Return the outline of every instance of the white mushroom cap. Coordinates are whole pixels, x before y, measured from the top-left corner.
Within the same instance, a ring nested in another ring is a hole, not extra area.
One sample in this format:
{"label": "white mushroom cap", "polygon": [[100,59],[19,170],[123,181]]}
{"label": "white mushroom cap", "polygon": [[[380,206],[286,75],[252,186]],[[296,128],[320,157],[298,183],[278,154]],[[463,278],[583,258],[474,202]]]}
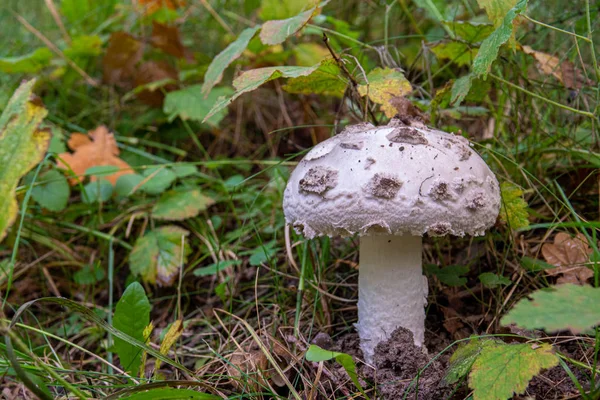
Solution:
{"label": "white mushroom cap", "polygon": [[298,165],[291,175],[284,194],[283,206],[287,221],[308,238],[325,235],[335,236],[386,234],[401,235],[422,235],[426,233],[433,236],[452,235],[483,235],[485,230],[495,223],[500,208],[500,193],[497,179],[481,157],[472,149],[468,140],[460,136],[428,128],[417,122],[407,125],[393,119],[389,125],[376,128],[369,124],[362,124],[348,128],[341,133],[315,146]]}

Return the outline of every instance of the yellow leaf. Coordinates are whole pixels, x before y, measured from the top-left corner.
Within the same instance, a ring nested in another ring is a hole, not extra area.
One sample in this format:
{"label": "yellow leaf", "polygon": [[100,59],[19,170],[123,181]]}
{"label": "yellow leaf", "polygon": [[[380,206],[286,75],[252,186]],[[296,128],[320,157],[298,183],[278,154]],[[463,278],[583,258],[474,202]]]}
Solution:
{"label": "yellow leaf", "polygon": [[[168,353],[171,348],[179,338],[183,332],[183,325],[182,320],[176,320],[170,327],[165,336],[161,344],[160,349],[160,353],[164,355]],[[159,370],[161,364],[161,360],[156,360],[155,367],[155,372]]]}
{"label": "yellow leaf", "polygon": [[48,131],[40,130],[39,126],[46,115],[47,111],[38,99],[33,98],[32,91],[35,79],[21,84],[15,92],[0,116],[0,242],[4,237],[9,227],[13,224],[17,214],[17,202],[15,198],[15,190],[20,178],[41,161],[48,148],[51,136]]}
{"label": "yellow leaf", "polygon": [[385,69],[377,68],[370,72],[367,76],[368,84],[358,86],[359,95],[363,96],[367,95],[372,102],[379,104],[387,117],[392,118],[398,112],[392,103],[392,99],[396,97],[401,97],[406,95],[412,91],[411,85],[401,72],[394,69],[386,68]]}

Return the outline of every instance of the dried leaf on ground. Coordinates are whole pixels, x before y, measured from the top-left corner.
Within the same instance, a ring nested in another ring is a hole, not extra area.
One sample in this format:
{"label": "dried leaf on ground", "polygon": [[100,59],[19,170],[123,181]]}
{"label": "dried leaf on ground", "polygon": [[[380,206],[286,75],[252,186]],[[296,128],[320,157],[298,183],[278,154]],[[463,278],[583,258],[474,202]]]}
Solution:
{"label": "dried leaf on ground", "polygon": [[395,107],[391,104],[391,100],[396,97],[400,97],[409,94],[412,90],[411,84],[400,71],[389,68],[376,68],[367,75],[368,84],[360,85],[357,90],[361,96],[368,96],[371,101],[380,105],[385,114],[389,118],[393,118],[397,111]]}
{"label": "dried leaf on ground", "polygon": [[556,282],[561,283],[567,283],[584,284],[590,278],[594,276],[594,271],[584,265],[589,259],[593,251],[588,244],[586,237],[582,233],[578,233],[573,239],[568,233],[560,232],[554,237],[554,243],[546,243],[541,247],[542,254],[547,262],[558,267],[545,271],[550,275],[561,275]]}
{"label": "dried leaf on ground", "polygon": [[164,7],[173,10],[185,6],[185,0],[136,0],[139,7],[148,15],[152,14],[158,11]]}
{"label": "dried leaf on ground", "polygon": [[40,130],[39,126],[47,113],[41,102],[32,99],[32,90],[36,80],[31,80],[20,85],[11,98],[0,116],[0,242],[4,237],[9,227],[13,224],[17,214],[17,202],[15,196],[15,189],[20,179],[24,175],[42,160],[48,148],[50,141],[50,133],[45,130]]}
{"label": "dried leaf on ground", "polygon": [[[77,133],[72,134],[68,142],[68,147],[75,153],[63,153],[58,156],[59,159],[57,163],[58,167],[74,171],[72,172],[80,178],[76,177],[70,180],[72,185],[76,185],[88,168],[99,166],[113,166],[119,168],[117,172],[101,177],[111,182],[114,186],[119,177],[128,174],[133,174],[134,172],[128,164],[117,156],[120,152],[113,134],[109,132],[105,126],[100,126],[87,134]],[[98,179],[92,175],[91,180]]]}
{"label": "dried leaf on ground", "polygon": [[179,29],[175,26],[170,26],[153,20],[153,28],[150,42],[153,46],[158,48],[165,52],[178,58],[182,58],[186,56],[187,50],[181,40]]}
{"label": "dried leaf on ground", "polygon": [[567,88],[570,89],[580,89],[586,80],[581,71],[577,69],[573,63],[567,60],[562,61],[557,57],[543,52],[537,51],[528,46],[521,46],[524,53],[532,56],[537,61],[536,65],[540,73],[553,76]]}
{"label": "dried leaf on ground", "polygon": [[118,31],[111,34],[106,52],[103,58],[103,79],[106,83],[124,87],[131,85],[132,80],[135,75],[135,66],[141,60],[143,53],[143,44],[131,35],[122,31]]}
{"label": "dried leaf on ground", "polygon": [[145,89],[136,94],[139,100],[151,106],[158,107],[162,106],[165,96],[164,92],[169,92],[176,89],[175,84],[171,83],[164,84],[155,90],[149,87],[152,82],[163,82],[176,81],[179,77],[176,69],[164,61],[149,61],[140,65],[135,76],[135,83],[136,87],[145,86]]}
{"label": "dried leaf on ground", "polygon": [[[285,382],[277,370],[270,363],[263,349],[252,348],[241,351],[237,351],[229,356],[229,361],[226,366],[228,373],[232,378],[232,383],[240,389],[247,388],[252,388],[257,389],[269,382],[271,382],[280,387],[285,386]],[[290,353],[282,344],[275,340],[270,340],[267,347],[270,352],[272,357],[277,363],[281,370],[287,371],[283,373],[289,378],[289,367],[291,359]]]}

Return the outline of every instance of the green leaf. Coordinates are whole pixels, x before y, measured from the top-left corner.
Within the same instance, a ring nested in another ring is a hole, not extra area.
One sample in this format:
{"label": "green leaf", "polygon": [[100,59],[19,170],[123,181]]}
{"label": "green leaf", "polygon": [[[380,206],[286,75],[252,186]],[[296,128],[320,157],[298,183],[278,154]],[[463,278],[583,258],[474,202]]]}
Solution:
{"label": "green leaf", "polygon": [[529,381],[543,369],[547,369],[556,366],[560,359],[554,354],[551,344],[534,344],[530,343],[509,345],[497,343],[493,346],[488,346],[483,349],[473,364],[469,379],[469,385],[473,390],[473,400],[505,400],[513,397],[513,394],[522,394],[528,386]]}
{"label": "green leaf", "polygon": [[283,89],[289,93],[302,94],[315,94],[335,96],[341,98],[346,90],[347,82],[342,76],[339,68],[334,60],[329,59],[321,62],[319,68],[307,76],[303,76],[295,78],[289,79]]}
{"label": "green leaf", "polygon": [[512,283],[512,281],[505,277],[493,273],[487,272],[479,275],[479,279],[484,286],[488,288],[495,288],[502,285],[508,285]]}
{"label": "green leaf", "polygon": [[76,283],[82,285],[87,285],[94,284],[104,279],[106,275],[104,270],[98,262],[97,264],[87,264],[83,266],[83,268],[73,274],[73,278]]}
{"label": "green leaf", "polygon": [[[144,329],[150,322],[150,314],[151,306],[143,288],[138,282],[134,282],[129,285],[116,305],[113,321],[113,327],[137,340],[144,341],[143,333]],[[120,362],[124,369],[132,376],[137,376],[141,360],[142,353],[139,348],[115,336],[114,341],[114,347],[115,351],[119,356]]]}
{"label": "green leaf", "polygon": [[[481,77],[485,79],[491,67],[492,63],[496,60],[500,47],[509,40],[513,33],[513,22],[517,15],[524,13],[527,7],[527,0],[519,0],[515,6],[509,10],[503,18],[502,22],[494,32],[483,41],[479,50],[473,62],[473,67],[471,73],[455,81],[452,91],[452,104],[459,105],[468,94],[472,79]],[[491,0],[495,2],[501,0]]]}
{"label": "green leaf", "polygon": [[497,57],[500,46],[509,40],[513,32],[513,22],[516,17],[526,11],[527,4],[527,0],[519,0],[517,4],[507,12],[498,28],[487,38],[482,43],[476,58],[473,63],[473,74],[477,77],[481,77],[485,78],[490,69],[491,65]]}
{"label": "green leaf", "polygon": [[196,268],[193,272],[194,276],[209,276],[216,275],[220,271],[229,267],[239,265],[241,264],[241,260],[224,260],[217,263],[211,264],[205,267]]}
{"label": "green leaf", "polygon": [[350,355],[343,353],[325,350],[318,346],[313,344],[311,344],[306,353],[305,356],[308,361],[315,362],[327,361],[334,359],[343,367],[350,377],[355,386],[362,392],[364,391],[358,380],[355,363]]}
{"label": "green leaf", "polygon": [[189,389],[165,388],[138,390],[139,389],[143,389],[143,387],[136,388],[137,393],[132,394],[119,397],[119,400],[217,400],[222,398],[220,397],[209,394],[199,392]]}
{"label": "green leaf", "polygon": [[134,275],[141,276],[144,281],[157,284],[160,286],[167,286],[172,284],[178,274],[181,264],[187,262],[187,255],[191,252],[185,239],[189,234],[187,230],[174,226],[164,226],[147,233],[142,237],[137,240],[129,258],[130,267],[131,271]]}
{"label": "green leaf", "polygon": [[449,286],[462,286],[467,283],[467,278],[461,276],[469,272],[469,267],[462,265],[452,265],[440,268],[433,264],[429,264],[425,266],[425,271],[430,274],[434,275],[443,283]]}
{"label": "green leaf", "polygon": [[181,178],[193,175],[195,175],[198,173],[198,169],[195,165],[184,163],[177,163],[179,164],[172,165],[171,168],[177,177],[177,178]]}
{"label": "green leaf", "polygon": [[54,153],[58,154],[68,152],[65,143],[65,137],[61,129],[51,124],[50,128],[52,136],[49,146],[48,151],[50,153]]}
{"label": "green leaf", "polygon": [[375,103],[380,104],[387,118],[391,118],[398,112],[391,102],[394,97],[401,97],[406,95],[412,91],[411,85],[402,73],[397,70],[389,68],[376,68],[367,74],[368,84],[359,85],[358,91],[361,96],[368,95],[370,100]]}
{"label": "green leaf", "polygon": [[49,49],[45,48],[39,48],[32,52],[18,57],[0,57],[0,71],[7,73],[35,73],[48,66],[53,56],[52,52]]}
{"label": "green leaf", "polygon": [[537,290],[530,295],[531,300],[525,299],[520,300],[501,320],[502,325],[514,324],[526,329],[541,329],[551,332],[568,329],[576,333],[600,324],[600,307],[594,306],[600,303],[600,288],[596,288],[586,285],[581,286],[570,284],[564,284],[547,289]]}
{"label": "green leaf", "polygon": [[51,211],[58,212],[66,208],[70,194],[70,187],[66,178],[58,171],[53,169],[40,176],[38,180],[39,184],[33,187],[32,192],[32,196],[35,201],[43,207]]}
{"label": "green leaf", "polygon": [[127,174],[119,177],[116,183],[115,188],[115,192],[117,196],[122,198],[127,197],[131,195],[133,190],[144,180],[144,177],[138,174]]}
{"label": "green leaf", "polygon": [[510,229],[515,230],[525,228],[529,226],[528,214],[527,209],[527,204],[523,198],[523,191],[515,185],[509,182],[503,182],[501,185],[502,204],[500,210],[500,219],[507,223]]}
{"label": "green leaf", "polygon": [[467,97],[471,88],[471,84],[473,79],[472,73],[467,75],[460,78],[455,81],[452,87],[451,94],[451,99],[450,103],[457,106],[461,104],[463,100]]}
{"label": "green leaf", "polygon": [[521,266],[526,270],[532,272],[537,272],[550,269],[556,268],[556,266],[548,263],[544,261],[525,256],[521,258]]}
{"label": "green leaf", "polygon": [[275,248],[276,242],[270,242],[262,245],[254,249],[251,253],[249,260],[249,264],[252,266],[258,266],[263,263],[267,262],[270,259],[277,253],[277,249]]}
{"label": "green leaf", "polygon": [[15,190],[20,178],[41,161],[49,145],[51,135],[46,131],[38,128],[47,113],[46,109],[36,101],[30,101],[33,95],[32,91],[35,81],[31,80],[20,85],[11,98],[0,116],[0,242],[4,237],[8,229],[14,222],[17,212],[17,202],[15,198]]}
{"label": "green leaf", "polygon": [[201,122],[206,122],[212,126],[216,127],[227,114],[226,109],[214,114],[209,118],[205,118],[220,97],[233,95],[233,90],[227,87],[221,87],[212,89],[206,98],[202,95],[200,85],[193,85],[184,89],[170,92],[166,95],[164,103],[163,110],[167,115],[170,122],[178,117],[184,120],[193,120]]}
{"label": "green leaf", "polygon": [[295,46],[292,51],[296,60],[296,64],[300,66],[311,66],[322,62],[322,61],[331,57],[329,50],[325,47],[317,43],[307,42],[305,43],[300,43]]}
{"label": "green leaf", "polygon": [[518,0],[477,0],[477,2],[481,8],[485,9],[486,12],[490,21],[497,27],[502,24],[503,20],[512,8],[516,6]]}
{"label": "green leaf", "polygon": [[183,190],[174,189],[164,193],[159,200],[154,206],[152,210],[152,217],[156,219],[171,220],[169,221],[182,220],[194,217],[215,203],[214,200],[202,194],[199,189],[187,189]]}
{"label": "green leaf", "polygon": [[471,44],[480,42],[486,38],[495,30],[494,26],[490,24],[470,21],[444,21],[444,24],[459,38]]}
{"label": "green leaf", "polygon": [[290,36],[294,34],[304,27],[313,16],[318,13],[319,9],[318,7],[314,7],[287,19],[273,20],[268,21],[263,24],[259,37],[264,45],[274,45],[282,43]]}
{"label": "green leaf", "polygon": [[89,168],[85,170],[85,175],[89,177],[93,176],[99,178],[108,176],[116,173],[120,171],[120,167],[112,165],[101,165],[99,166],[94,166]]}
{"label": "green leaf", "polygon": [[240,56],[247,47],[250,41],[260,27],[260,25],[251,28],[247,28],[239,35],[237,39],[228,46],[213,59],[207,70],[204,78],[204,82],[201,89],[201,93],[206,96],[212,89],[212,88],[222,80],[224,70],[235,60]]}
{"label": "green leaf", "polygon": [[289,18],[300,13],[302,11],[314,6],[317,2],[317,0],[261,0],[260,18],[264,21],[269,20],[279,20]]}
{"label": "green leaf", "polygon": [[63,51],[65,56],[71,59],[81,58],[88,57],[94,57],[99,56],[102,52],[102,41],[100,37],[95,35],[82,35],[73,37],[70,46]]}
{"label": "green leaf", "polygon": [[152,195],[160,194],[170,187],[177,177],[171,169],[163,166],[153,166],[143,170],[143,176],[149,179],[143,183],[140,189],[149,194],[154,194]]}
{"label": "green leaf", "polygon": [[486,347],[495,345],[496,341],[489,339],[484,339],[474,338],[465,344],[461,344],[452,355],[449,361],[448,371],[444,379],[447,383],[452,384],[456,383],[466,376],[471,370],[473,364],[483,349]]}
{"label": "green leaf", "polygon": [[232,82],[237,91],[232,96],[219,99],[215,104],[208,114],[204,117],[203,122],[207,121],[207,119],[224,109],[236,99],[243,94],[252,91],[256,89],[265,83],[278,78],[292,78],[309,75],[319,67],[319,64],[309,67],[286,66],[272,67],[266,67],[247,71],[243,73]]}
{"label": "green leaf", "polygon": [[451,41],[449,42],[441,42],[430,47],[431,51],[435,54],[438,59],[443,60],[450,60],[459,66],[469,65],[473,60],[477,53],[477,49],[471,48],[467,43]]}
{"label": "green leaf", "polygon": [[103,202],[107,202],[112,196],[113,192],[113,188],[112,184],[108,181],[104,179],[98,179],[85,185],[81,196],[83,203],[88,204],[98,203]]}

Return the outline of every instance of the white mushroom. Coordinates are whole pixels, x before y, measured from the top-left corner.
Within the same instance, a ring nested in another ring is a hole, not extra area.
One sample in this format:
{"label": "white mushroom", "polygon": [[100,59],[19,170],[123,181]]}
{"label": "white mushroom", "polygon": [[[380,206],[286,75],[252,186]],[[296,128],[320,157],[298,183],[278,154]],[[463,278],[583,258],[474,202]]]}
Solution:
{"label": "white mushroom", "polygon": [[372,363],[376,345],[387,338],[399,326],[413,332],[415,344],[422,347],[424,339],[425,306],[428,288],[426,279],[422,274],[422,235],[483,235],[485,230],[495,223],[500,207],[499,185],[491,170],[463,137],[428,128],[417,122],[407,125],[393,119],[388,126],[376,127],[363,125],[352,127],[314,147],[293,171],[284,194],[283,206],[286,219],[296,230],[307,237],[360,235],[360,257],[358,319],[357,327],[365,360]]}

